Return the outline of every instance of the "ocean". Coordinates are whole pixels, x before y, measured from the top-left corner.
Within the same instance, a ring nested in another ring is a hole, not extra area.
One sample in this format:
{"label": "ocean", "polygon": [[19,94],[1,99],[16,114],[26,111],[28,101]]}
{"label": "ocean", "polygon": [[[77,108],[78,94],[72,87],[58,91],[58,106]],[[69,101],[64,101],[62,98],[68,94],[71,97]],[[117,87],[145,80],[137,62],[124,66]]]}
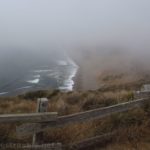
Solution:
{"label": "ocean", "polygon": [[50,56],[36,57],[33,60],[33,56],[27,57],[22,55],[22,56],[17,57],[20,59],[17,59],[15,55],[12,60],[12,57],[8,57],[5,61],[1,62],[0,69],[0,96],[12,96],[16,95],[30,91],[52,89],[58,89],[65,92],[68,91],[72,91],[74,87],[74,77],[75,77],[78,70],[78,66],[77,65],[69,56],[65,55],[57,57]]}

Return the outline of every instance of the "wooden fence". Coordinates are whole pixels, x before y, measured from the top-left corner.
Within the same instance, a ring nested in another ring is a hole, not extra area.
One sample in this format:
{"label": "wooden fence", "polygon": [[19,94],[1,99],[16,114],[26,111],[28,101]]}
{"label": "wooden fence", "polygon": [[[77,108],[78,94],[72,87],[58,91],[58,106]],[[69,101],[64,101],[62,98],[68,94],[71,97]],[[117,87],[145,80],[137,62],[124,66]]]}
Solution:
{"label": "wooden fence", "polygon": [[38,99],[37,113],[25,114],[14,114],[0,115],[0,123],[14,123],[19,122],[24,123],[24,124],[17,127],[16,130],[18,136],[22,136],[32,134],[33,138],[32,145],[28,146],[25,146],[24,149],[40,149],[55,150],[59,150],[64,149],[69,147],[69,149],[74,149],[72,148],[78,149],[82,148],[87,145],[91,145],[96,142],[105,137],[107,137],[113,134],[112,132],[108,135],[99,136],[84,140],[84,141],[79,142],[71,144],[67,146],[62,146],[61,143],[56,143],[44,145],[42,140],[43,138],[43,131],[49,128],[60,127],[70,124],[71,124],[93,120],[98,119],[111,115],[115,113],[119,113],[124,112],[130,110],[134,108],[143,106],[145,103],[149,102],[149,98],[145,98],[122,103],[107,107],[95,109],[93,110],[82,112],[64,116],[57,116],[57,112],[47,112],[48,103],[48,99],[44,98],[40,98],[42,99]]}

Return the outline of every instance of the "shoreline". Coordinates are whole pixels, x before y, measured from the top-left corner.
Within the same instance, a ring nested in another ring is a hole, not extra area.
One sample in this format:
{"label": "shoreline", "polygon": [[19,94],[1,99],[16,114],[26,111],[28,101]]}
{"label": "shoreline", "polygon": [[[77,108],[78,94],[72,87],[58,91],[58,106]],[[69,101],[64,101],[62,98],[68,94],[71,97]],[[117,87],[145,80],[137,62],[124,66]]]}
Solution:
{"label": "shoreline", "polygon": [[70,58],[68,58],[66,62],[70,65],[68,65],[64,64],[60,66],[67,66],[68,69],[66,70],[70,70],[68,76],[68,78],[64,79],[63,83],[64,82],[62,86],[58,86],[57,88],[52,88],[51,86],[43,87],[38,87],[36,83],[36,86],[35,84],[32,86],[27,87],[29,88],[19,88],[18,90],[18,88],[12,91],[6,92],[1,93],[0,96],[0,97],[15,96],[26,93],[34,91],[43,90],[47,90],[51,89],[52,90],[56,90],[56,89],[61,91],[62,92],[67,92],[77,90],[79,90],[79,76],[80,68],[76,63],[75,61]]}
{"label": "shoreline", "polygon": [[81,67],[82,66],[78,65],[78,69],[76,75],[73,79],[74,83],[74,87],[73,90],[75,91],[79,91],[83,90],[82,85],[82,74]]}

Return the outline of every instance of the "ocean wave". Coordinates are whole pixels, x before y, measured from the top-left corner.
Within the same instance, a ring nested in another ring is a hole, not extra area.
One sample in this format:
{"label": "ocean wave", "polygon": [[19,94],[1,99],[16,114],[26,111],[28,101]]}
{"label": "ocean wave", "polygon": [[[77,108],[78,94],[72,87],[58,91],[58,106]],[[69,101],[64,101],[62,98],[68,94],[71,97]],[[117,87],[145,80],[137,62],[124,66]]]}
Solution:
{"label": "ocean wave", "polygon": [[40,79],[38,78],[36,79],[27,81],[28,83],[37,84],[39,83]]}
{"label": "ocean wave", "polygon": [[31,86],[24,86],[26,87],[22,87],[15,89],[17,90],[28,89],[33,87]]}
{"label": "ocean wave", "polygon": [[72,91],[74,87],[74,83],[75,84],[73,79],[76,75],[79,67],[72,61],[70,59],[70,61],[72,65],[71,64],[72,67],[70,69],[70,76],[69,74],[68,79],[64,80],[63,85],[64,86],[60,86],[59,89],[65,91]]}
{"label": "ocean wave", "polygon": [[2,92],[1,91],[0,96],[3,95],[10,93],[8,92]]}
{"label": "ocean wave", "polygon": [[48,72],[52,72],[54,70],[49,69],[45,69],[43,70],[35,70],[32,72],[39,73],[43,73]]}
{"label": "ocean wave", "polygon": [[54,72],[47,75],[47,76],[52,77],[56,79],[60,78],[59,77],[59,73],[56,71],[54,71]]}

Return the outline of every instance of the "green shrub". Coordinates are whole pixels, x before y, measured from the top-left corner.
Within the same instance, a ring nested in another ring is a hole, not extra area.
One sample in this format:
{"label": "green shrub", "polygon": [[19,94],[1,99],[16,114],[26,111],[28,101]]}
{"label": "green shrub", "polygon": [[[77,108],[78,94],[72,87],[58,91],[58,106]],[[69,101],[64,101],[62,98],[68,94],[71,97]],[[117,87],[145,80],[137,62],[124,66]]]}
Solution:
{"label": "green shrub", "polygon": [[38,98],[47,97],[48,93],[48,91],[44,90],[38,90],[40,91],[35,91],[29,92],[23,95],[24,100],[25,99],[29,99],[33,100]]}
{"label": "green shrub", "polygon": [[51,98],[58,95],[60,92],[60,90],[56,90],[58,89],[51,91],[51,93],[49,93],[47,97],[50,99]]}

